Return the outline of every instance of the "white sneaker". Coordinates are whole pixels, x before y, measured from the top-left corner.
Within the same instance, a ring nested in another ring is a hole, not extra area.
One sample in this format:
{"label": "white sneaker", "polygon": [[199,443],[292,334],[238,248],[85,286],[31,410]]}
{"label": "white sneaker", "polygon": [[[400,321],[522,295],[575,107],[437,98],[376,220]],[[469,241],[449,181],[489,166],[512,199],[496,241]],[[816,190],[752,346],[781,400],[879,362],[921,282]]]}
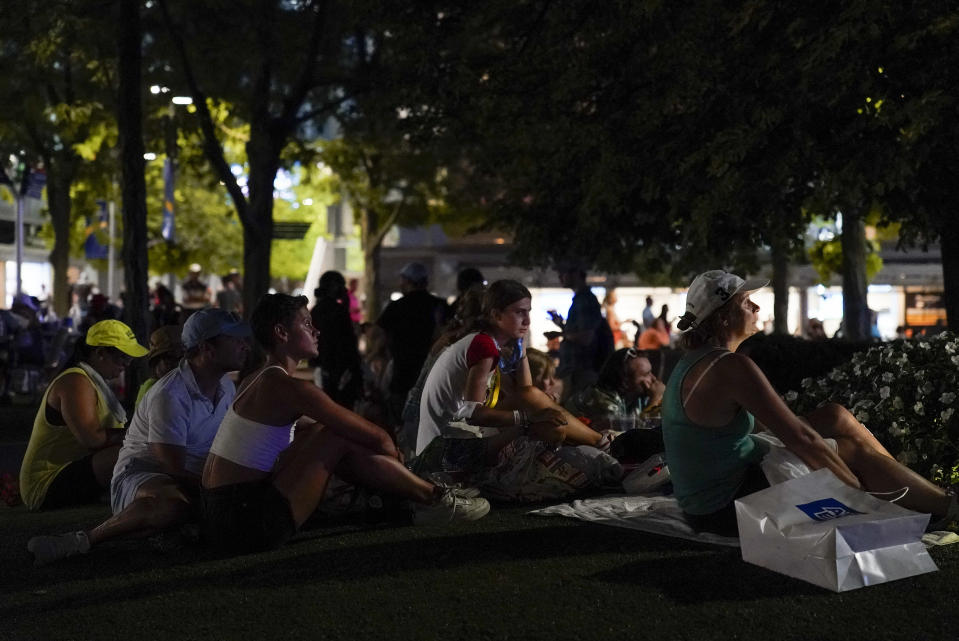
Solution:
{"label": "white sneaker", "polygon": [[27,548],[34,556],[36,566],[42,566],[74,555],[87,553],[91,547],[85,531],[78,531],[57,535],[44,535],[32,537],[28,542]]}
{"label": "white sneaker", "polygon": [[437,500],[430,504],[414,504],[413,511],[413,521],[415,525],[441,525],[450,523],[454,521],[471,521],[480,519],[488,513],[490,509],[489,502],[482,498],[472,498],[464,496],[455,490],[447,488]]}
{"label": "white sneaker", "polygon": [[461,498],[473,499],[481,497],[481,492],[479,488],[473,487],[469,487],[463,488],[459,487],[455,487],[450,489],[452,489],[455,495]]}

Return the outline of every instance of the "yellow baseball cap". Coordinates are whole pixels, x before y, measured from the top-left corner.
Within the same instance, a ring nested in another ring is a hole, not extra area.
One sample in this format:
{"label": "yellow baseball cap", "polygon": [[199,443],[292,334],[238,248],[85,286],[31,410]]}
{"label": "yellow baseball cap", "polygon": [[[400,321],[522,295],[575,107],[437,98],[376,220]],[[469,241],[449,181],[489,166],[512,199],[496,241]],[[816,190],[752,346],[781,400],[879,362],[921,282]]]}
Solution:
{"label": "yellow baseball cap", "polygon": [[113,347],[130,356],[136,358],[146,355],[149,350],[137,342],[135,335],[129,326],[117,320],[109,319],[98,322],[91,326],[87,333],[85,341],[88,346],[100,346]]}

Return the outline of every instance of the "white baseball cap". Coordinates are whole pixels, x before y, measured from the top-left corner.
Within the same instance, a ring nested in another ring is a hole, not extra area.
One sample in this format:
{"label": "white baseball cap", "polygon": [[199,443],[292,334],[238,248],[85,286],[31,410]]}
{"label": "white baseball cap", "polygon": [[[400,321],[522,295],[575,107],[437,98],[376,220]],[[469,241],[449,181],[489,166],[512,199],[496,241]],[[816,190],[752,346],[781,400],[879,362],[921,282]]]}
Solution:
{"label": "white baseball cap", "polygon": [[686,311],[678,321],[677,328],[682,331],[698,327],[703,320],[726,303],[732,296],[741,291],[750,292],[757,290],[767,285],[769,281],[764,279],[751,279],[745,280],[738,276],[721,270],[711,270],[698,275],[691,284],[688,291],[686,301]]}

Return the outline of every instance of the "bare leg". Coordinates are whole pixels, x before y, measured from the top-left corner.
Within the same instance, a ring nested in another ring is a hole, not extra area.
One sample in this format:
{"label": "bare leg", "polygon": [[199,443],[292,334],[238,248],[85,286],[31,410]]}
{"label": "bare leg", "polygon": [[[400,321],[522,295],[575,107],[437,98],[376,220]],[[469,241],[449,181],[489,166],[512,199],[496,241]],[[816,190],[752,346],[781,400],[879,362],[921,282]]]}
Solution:
{"label": "bare leg", "polygon": [[[543,392],[537,388],[530,386],[522,389],[520,393],[520,405],[529,411],[535,411],[549,408],[561,411],[567,419],[567,423],[563,428],[563,442],[573,445],[597,445],[602,438],[601,434],[585,425],[561,406],[555,403]],[[548,436],[542,440],[552,440]]]}
{"label": "bare leg", "polygon": [[108,488],[111,481],[114,467],[117,460],[121,445],[115,445],[97,451],[93,454],[92,463],[93,471],[99,485],[104,488]]}
{"label": "bare leg", "polygon": [[336,472],[354,479],[365,485],[424,503],[428,503],[433,499],[436,486],[414,475],[395,459],[376,453],[342,438],[327,430],[317,430],[289,448],[274,467],[273,483],[277,490],[289,500],[294,521],[299,526],[313,513],[323,496],[331,475]]}
{"label": "bare leg", "polygon": [[917,511],[942,516],[946,515],[952,498],[941,488],[933,484],[889,456],[874,449],[864,441],[840,436],[837,440],[839,455],[860,480],[867,491],[880,492],[891,492],[905,487],[909,488],[907,493],[898,503],[904,507]]}
{"label": "bare leg", "polygon": [[814,429],[823,437],[836,439],[843,438],[861,441],[882,455],[892,458],[892,456],[867,428],[863,426],[847,409],[836,403],[829,403],[808,414],[804,417]]}
{"label": "bare leg", "polygon": [[132,538],[142,538],[168,529],[187,521],[190,516],[190,501],[173,478],[157,478],[144,482],[137,491],[136,498],[123,510],[92,529],[85,532],[92,547],[104,541],[123,537]]}

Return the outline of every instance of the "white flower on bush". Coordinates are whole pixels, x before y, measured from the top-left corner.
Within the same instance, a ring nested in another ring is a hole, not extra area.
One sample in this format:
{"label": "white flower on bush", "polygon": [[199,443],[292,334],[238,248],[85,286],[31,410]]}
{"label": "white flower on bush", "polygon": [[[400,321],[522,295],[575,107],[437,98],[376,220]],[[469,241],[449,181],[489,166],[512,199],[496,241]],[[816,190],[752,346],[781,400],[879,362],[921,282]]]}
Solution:
{"label": "white flower on bush", "polygon": [[814,381],[812,378],[808,377],[807,378],[803,378],[801,382],[801,386],[803,389],[807,389],[813,385]]}
{"label": "white flower on bush", "polygon": [[787,403],[794,402],[798,397],[798,392],[791,390],[785,394],[784,399]]}
{"label": "white flower on bush", "polygon": [[945,332],[926,341],[913,339],[884,344],[852,356],[844,365],[803,384],[803,390],[792,402],[793,394],[783,398],[800,414],[828,402],[837,402],[848,408],[859,421],[867,421],[879,440],[900,460],[927,477],[934,462],[946,469],[941,474],[959,482],[959,454],[946,429],[959,424],[959,341],[955,334]]}

